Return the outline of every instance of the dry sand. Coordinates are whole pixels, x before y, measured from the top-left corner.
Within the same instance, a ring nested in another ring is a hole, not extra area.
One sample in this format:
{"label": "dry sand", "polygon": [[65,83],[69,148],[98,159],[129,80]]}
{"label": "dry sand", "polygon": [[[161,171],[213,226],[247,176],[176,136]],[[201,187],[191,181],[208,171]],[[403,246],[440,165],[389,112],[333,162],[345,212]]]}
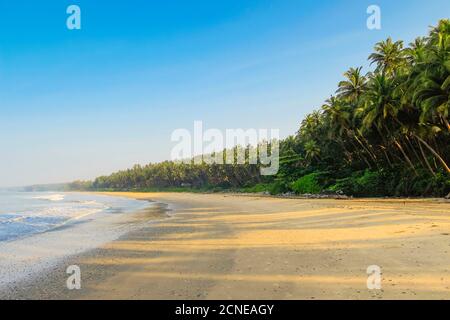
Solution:
{"label": "dry sand", "polygon": [[[13,298],[80,299],[450,299],[450,202],[443,200],[307,200],[218,194],[142,193],[112,193],[116,195],[152,200],[169,205],[171,217],[148,222],[148,217],[143,216],[143,228],[99,249],[74,257],[68,263],[80,265],[82,273],[82,290],[68,291],[65,286],[65,266],[61,266],[32,283],[24,284],[13,294]],[[368,290],[366,284],[367,277],[366,270],[371,264],[382,267],[382,290]],[[163,205],[152,210],[165,211]]]}

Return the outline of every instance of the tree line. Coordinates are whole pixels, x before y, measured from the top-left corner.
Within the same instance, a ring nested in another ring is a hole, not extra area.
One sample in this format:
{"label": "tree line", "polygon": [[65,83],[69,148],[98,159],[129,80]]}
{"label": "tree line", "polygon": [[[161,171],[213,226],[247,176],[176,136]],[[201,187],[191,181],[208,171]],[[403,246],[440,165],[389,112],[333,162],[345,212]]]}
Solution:
{"label": "tree line", "polygon": [[431,28],[427,36],[417,38],[407,46],[401,41],[395,41],[389,38],[376,44],[368,59],[373,66],[372,71],[364,73],[362,67],[354,67],[346,71],[334,94],[317,110],[306,116],[300,124],[298,132],[280,142],[280,169],[277,175],[268,177],[260,176],[259,165],[240,165],[188,164],[169,161],[142,166],[137,165],[130,169],[121,171],[86,182],[77,181],[69,185],[70,189],[97,190],[153,190],[157,189],[214,190],[232,189],[236,191],[282,193],[288,192],[305,193],[339,192],[357,196],[446,196],[450,191],[450,19],[444,19]]}

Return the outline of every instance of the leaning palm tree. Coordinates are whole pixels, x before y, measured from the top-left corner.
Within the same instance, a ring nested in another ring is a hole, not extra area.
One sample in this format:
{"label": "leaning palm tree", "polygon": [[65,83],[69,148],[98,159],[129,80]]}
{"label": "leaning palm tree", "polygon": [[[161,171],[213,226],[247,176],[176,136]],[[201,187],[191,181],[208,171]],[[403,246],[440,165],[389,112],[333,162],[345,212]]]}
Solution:
{"label": "leaning palm tree", "polygon": [[362,122],[364,131],[375,128],[379,131],[385,129],[389,118],[396,118],[399,110],[398,106],[399,106],[398,100],[394,94],[396,87],[396,83],[395,79],[392,79],[383,74],[376,74],[369,80],[368,89],[364,97],[365,101],[364,109],[365,115]]}
{"label": "leaning palm tree", "polygon": [[421,108],[420,122],[423,124],[427,123],[431,123],[439,127],[439,124],[444,125],[449,132],[450,130],[449,116],[450,114],[450,63],[448,75],[445,78],[435,74],[427,73],[423,74],[423,79],[416,89],[416,91],[413,97],[413,101]]}
{"label": "leaning palm tree", "polygon": [[436,28],[431,31],[427,48],[427,58],[417,77],[414,89],[413,101],[421,110],[421,123],[429,123],[437,125],[442,124],[450,132],[449,113],[450,115],[450,20],[441,20]]}
{"label": "leaning palm tree", "polygon": [[401,106],[400,100],[395,94],[398,84],[395,78],[390,78],[383,74],[375,74],[369,81],[368,89],[365,95],[365,103],[364,110],[365,114],[362,123],[362,129],[365,133],[371,130],[375,130],[384,144],[382,147],[389,149],[389,142],[392,141],[393,145],[398,149],[412,170],[418,175],[415,167],[407,153],[406,147],[402,146],[401,140],[398,138],[400,132],[400,138],[406,129],[398,120],[398,116]]}
{"label": "leaning palm tree", "polygon": [[[434,139],[439,136],[444,142],[449,140],[450,126],[449,118],[450,114],[450,21],[448,20],[441,20],[438,25],[430,33],[426,49],[426,60],[420,68],[413,86],[411,87],[412,95],[412,103],[420,110],[419,129],[411,132],[421,144],[425,146],[442,165],[446,172],[450,173],[450,168],[443,156],[445,149],[439,151],[439,146]],[[435,142],[431,144],[427,142],[431,141],[430,140]]]}
{"label": "leaning palm tree", "polygon": [[[351,119],[353,109],[343,100],[333,96],[331,96],[322,107],[323,113],[329,124],[329,139],[337,139],[337,141],[342,147],[347,154],[349,152],[345,146],[345,141],[348,141],[353,147],[355,151],[360,149],[365,151],[376,164],[376,156],[371,149],[372,147],[357,130],[353,130]],[[363,161],[371,168],[372,166],[368,160],[358,150],[357,152]],[[355,144],[354,140],[358,143],[359,147]]]}

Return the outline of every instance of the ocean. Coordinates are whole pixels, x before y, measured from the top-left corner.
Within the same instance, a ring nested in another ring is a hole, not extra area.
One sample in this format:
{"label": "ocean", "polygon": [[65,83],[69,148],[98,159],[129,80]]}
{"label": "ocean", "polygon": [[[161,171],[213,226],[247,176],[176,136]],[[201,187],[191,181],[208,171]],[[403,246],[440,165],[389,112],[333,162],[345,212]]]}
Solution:
{"label": "ocean", "polygon": [[0,294],[9,288],[14,287],[18,281],[28,279],[42,275],[44,270],[49,270],[59,263],[67,263],[67,265],[77,265],[79,261],[76,258],[78,254],[97,248],[124,235],[128,232],[152,222],[151,219],[137,219],[133,213],[147,208],[152,205],[147,201],[131,199],[120,197],[81,193],[37,192],[0,192]]}
{"label": "ocean", "polygon": [[81,219],[98,213],[111,214],[124,214],[138,210],[148,206],[148,202],[125,198],[90,194],[78,193],[36,192],[0,192],[0,242],[7,241],[12,241],[44,232],[69,224],[75,223]]}

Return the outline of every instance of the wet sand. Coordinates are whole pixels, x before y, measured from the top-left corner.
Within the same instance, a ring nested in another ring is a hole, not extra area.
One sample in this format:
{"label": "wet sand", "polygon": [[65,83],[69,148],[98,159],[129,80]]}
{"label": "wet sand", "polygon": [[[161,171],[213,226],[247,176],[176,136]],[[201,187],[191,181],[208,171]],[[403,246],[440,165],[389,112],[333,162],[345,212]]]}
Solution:
{"label": "wet sand", "polygon": [[[267,197],[218,194],[142,193],[112,193],[116,195],[153,200],[161,205],[135,218],[143,221],[143,227],[102,247],[74,257],[30,283],[21,284],[6,298],[35,299],[450,299],[450,202],[443,200],[386,200],[382,199],[334,200],[283,199]],[[71,264],[79,265],[82,273],[82,289],[71,291],[67,289],[65,268]],[[382,270],[382,290],[367,290],[367,266],[378,265]],[[150,223],[148,214],[155,216]]]}

